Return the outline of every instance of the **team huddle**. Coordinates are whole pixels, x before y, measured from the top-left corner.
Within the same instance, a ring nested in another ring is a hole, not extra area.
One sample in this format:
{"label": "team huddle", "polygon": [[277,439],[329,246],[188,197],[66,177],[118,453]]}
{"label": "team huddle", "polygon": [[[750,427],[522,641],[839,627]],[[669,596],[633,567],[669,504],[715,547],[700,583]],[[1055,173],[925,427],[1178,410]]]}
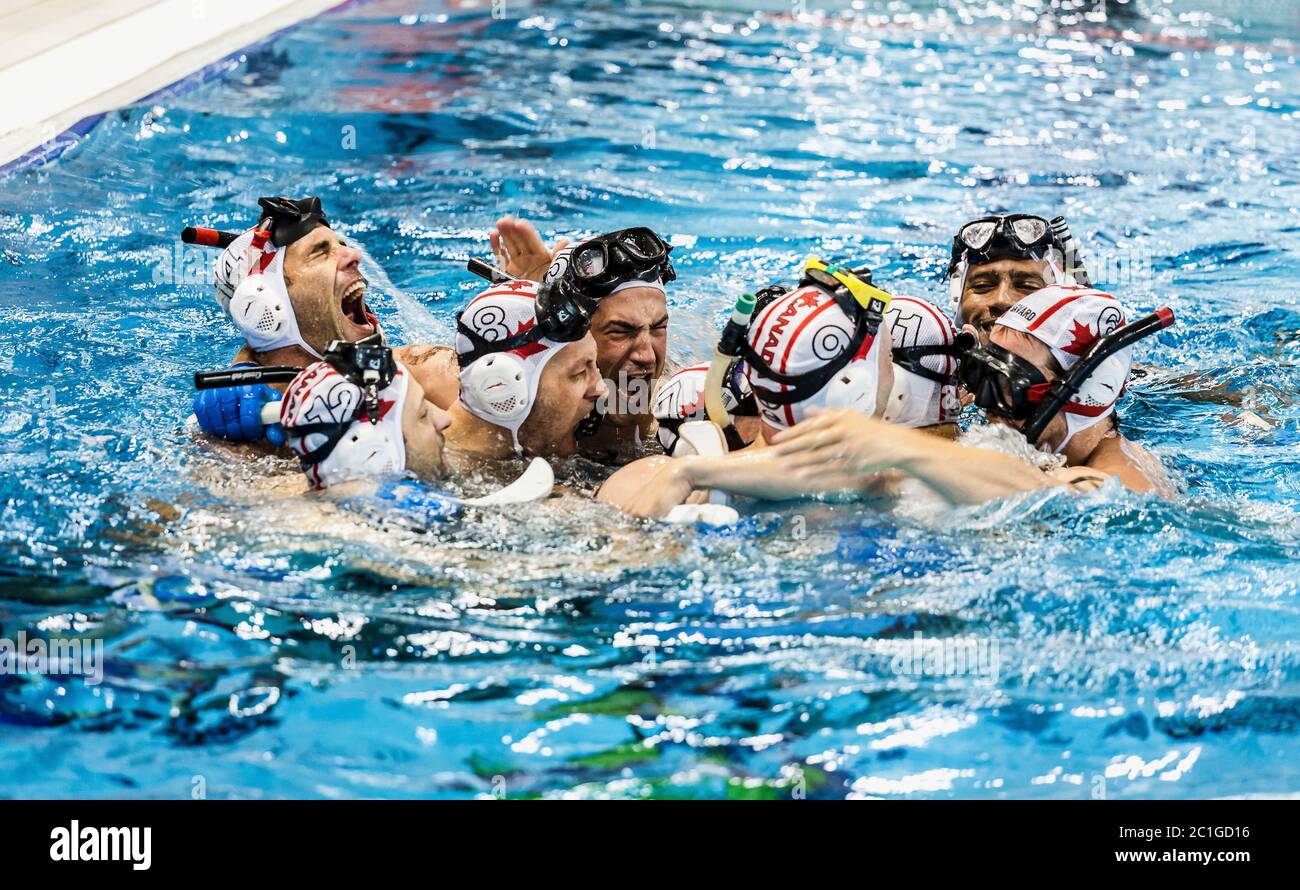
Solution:
{"label": "team huddle", "polygon": [[[389,345],[367,303],[359,253],[332,229],[318,199],[262,198],[258,225],[240,234],[186,228],[185,240],[222,249],[215,266],[216,298],[245,341],[233,367],[196,376],[195,416],[205,434],[262,449],[291,449],[314,491],[397,485],[436,512],[450,505],[542,499],[552,491],[546,460],[580,455],[614,469],[591,494],[635,516],[716,523],[735,520],[730,498],[784,499],[835,492],[898,498],[912,479],[954,504],[975,503],[1041,487],[1093,488],[1112,477],[1138,492],[1159,487],[1159,464],[1121,434],[1114,408],[1130,377],[1132,344],[1174,322],[1167,308],[1135,321],[1117,298],[1091,287],[1064,221],[1022,214],[981,218],[960,227],[947,271],[952,315],[926,299],[892,295],[873,283],[870,269],[809,257],[787,285],[770,285],[740,297],[709,362],[670,370],[668,289],[676,277],[667,243],[647,227],[624,229],[571,245],[548,247],[530,224],[506,217],[489,236],[495,263],[469,262],[489,284],[457,314],[455,345]],[[541,458],[515,486],[473,502],[443,496],[437,485],[521,458]],[[961,443],[957,419],[968,406],[1023,439],[1024,454]]]}

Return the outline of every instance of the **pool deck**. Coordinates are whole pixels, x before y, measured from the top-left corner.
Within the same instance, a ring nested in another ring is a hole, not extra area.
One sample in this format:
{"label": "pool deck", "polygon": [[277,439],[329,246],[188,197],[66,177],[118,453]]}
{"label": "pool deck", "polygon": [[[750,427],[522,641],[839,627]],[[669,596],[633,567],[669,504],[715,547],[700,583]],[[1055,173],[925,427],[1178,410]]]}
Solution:
{"label": "pool deck", "polygon": [[341,4],[338,0],[19,0],[0,0],[0,96],[0,166],[46,144],[84,119],[136,101],[283,28]]}

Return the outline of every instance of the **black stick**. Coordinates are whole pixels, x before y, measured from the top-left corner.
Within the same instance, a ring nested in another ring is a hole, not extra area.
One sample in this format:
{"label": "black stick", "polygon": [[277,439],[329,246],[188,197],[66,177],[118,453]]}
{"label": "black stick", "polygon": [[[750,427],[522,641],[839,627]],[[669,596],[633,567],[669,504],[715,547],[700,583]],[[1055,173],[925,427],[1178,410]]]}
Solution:
{"label": "black stick", "polygon": [[194,377],[194,384],[197,390],[202,390],[263,383],[279,383],[292,381],[303,369],[289,366],[264,366],[266,367],[232,368],[203,372],[195,372]]}

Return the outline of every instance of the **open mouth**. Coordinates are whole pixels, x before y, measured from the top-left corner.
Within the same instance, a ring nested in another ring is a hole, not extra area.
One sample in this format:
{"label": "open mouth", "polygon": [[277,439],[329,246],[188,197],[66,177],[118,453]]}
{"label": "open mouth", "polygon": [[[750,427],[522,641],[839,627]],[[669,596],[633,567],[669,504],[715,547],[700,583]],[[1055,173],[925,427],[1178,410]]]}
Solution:
{"label": "open mouth", "polygon": [[353,326],[366,334],[373,333],[377,326],[377,320],[369,310],[364,298],[366,287],[366,281],[359,279],[347,287],[342,297],[340,307],[344,318]]}
{"label": "open mouth", "polygon": [[637,370],[632,371],[622,370],[618,374],[617,385],[619,390],[627,393],[634,392],[653,383],[653,372]]}

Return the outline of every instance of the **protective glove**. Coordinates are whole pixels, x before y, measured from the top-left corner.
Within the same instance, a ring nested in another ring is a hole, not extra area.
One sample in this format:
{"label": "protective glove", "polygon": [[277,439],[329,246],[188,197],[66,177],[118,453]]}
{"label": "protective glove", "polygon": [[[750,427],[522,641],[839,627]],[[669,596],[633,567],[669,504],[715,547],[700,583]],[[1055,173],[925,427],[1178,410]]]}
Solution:
{"label": "protective glove", "polygon": [[455,518],[459,514],[460,504],[456,499],[433,488],[407,479],[389,481],[380,486],[373,497],[390,505],[389,509],[397,511],[410,521],[425,527]]}
{"label": "protective glove", "polygon": [[[279,423],[264,427],[261,420],[261,408],[267,402],[280,401],[283,395],[263,383],[234,387],[225,387],[199,391],[194,398],[193,411],[201,428],[206,434],[233,442],[254,442],[264,438],[277,448],[284,445],[287,436]],[[256,367],[250,364],[240,364],[233,367]]]}

